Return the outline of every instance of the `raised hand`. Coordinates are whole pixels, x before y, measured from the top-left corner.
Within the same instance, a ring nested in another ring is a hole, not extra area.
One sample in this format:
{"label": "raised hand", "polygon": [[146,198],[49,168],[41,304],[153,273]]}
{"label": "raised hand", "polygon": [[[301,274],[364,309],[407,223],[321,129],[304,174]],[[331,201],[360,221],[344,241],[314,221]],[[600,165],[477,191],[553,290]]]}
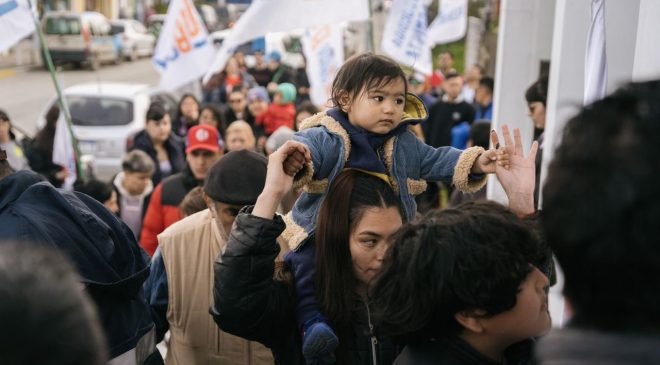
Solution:
{"label": "raised hand", "polygon": [[288,141],[276,151],[269,156],[268,161],[267,174],[264,189],[258,199],[253,210],[253,215],[270,219],[272,218],[283,196],[292,189],[293,181],[295,174],[303,167],[305,163],[311,161],[311,154],[307,146],[299,142],[293,141]]}
{"label": "raised hand", "polygon": [[[503,147],[508,156],[508,167],[503,165],[497,164],[495,170],[496,175],[507,195],[509,199],[511,209],[520,214],[525,214],[533,211],[533,196],[535,184],[535,160],[538,149],[538,142],[534,141],[526,158],[524,155],[520,131],[517,127],[513,131],[513,140],[509,130],[508,125],[502,125],[502,132],[504,143]],[[494,130],[491,134],[491,140],[494,146],[499,146],[499,139],[497,134]],[[531,209],[529,205],[531,201]]]}

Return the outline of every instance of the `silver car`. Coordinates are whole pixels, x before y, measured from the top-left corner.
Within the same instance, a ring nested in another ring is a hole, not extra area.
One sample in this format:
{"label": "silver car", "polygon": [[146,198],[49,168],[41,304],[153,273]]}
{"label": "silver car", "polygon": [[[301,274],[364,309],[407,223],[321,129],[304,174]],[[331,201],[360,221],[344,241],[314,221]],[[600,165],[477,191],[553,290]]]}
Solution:
{"label": "silver car", "polygon": [[136,20],[128,19],[119,19],[111,21],[112,29],[112,33],[118,35],[121,41],[121,53],[126,60],[133,61],[140,57],[147,57],[152,55],[155,46],[156,38],[148,32],[146,27]]}
{"label": "silver car", "polygon": [[[74,134],[78,140],[81,155],[93,156],[95,171],[98,178],[107,179],[121,170],[121,159],[132,136],[145,127],[146,112],[151,102],[160,101],[172,112],[176,110],[177,103],[173,95],[160,89],[145,84],[102,82],[80,84],[66,88],[64,92],[71,114]],[[38,127],[43,127],[45,123],[45,114],[57,101],[54,97],[42,112],[37,123]]]}

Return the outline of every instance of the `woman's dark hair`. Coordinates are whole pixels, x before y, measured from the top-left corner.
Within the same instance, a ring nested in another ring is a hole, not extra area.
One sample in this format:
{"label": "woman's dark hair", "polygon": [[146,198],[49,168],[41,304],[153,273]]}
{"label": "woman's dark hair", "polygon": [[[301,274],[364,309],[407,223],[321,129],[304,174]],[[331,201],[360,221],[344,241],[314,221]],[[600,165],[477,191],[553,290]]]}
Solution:
{"label": "woman's dark hair", "polygon": [[8,115],[5,111],[0,109],[0,121],[4,121],[9,123],[10,125],[9,134],[10,140],[15,140],[15,135],[11,129],[11,121]]}
{"label": "woman's dark hair", "polygon": [[226,122],[223,114],[218,107],[212,104],[207,104],[201,108],[199,113],[201,117],[201,115],[204,110],[209,110],[212,114],[214,118],[217,122],[216,128],[220,134],[223,139],[225,138],[226,127]]}
{"label": "woman's dark hair", "polygon": [[477,201],[463,204],[455,208],[432,212],[416,224],[409,224],[399,231],[371,293],[374,309],[372,317],[378,334],[397,337],[404,343],[408,343],[457,335],[463,328],[455,319],[456,313],[482,310],[486,318],[508,310],[515,306],[519,287],[532,270],[531,264],[547,271],[550,254],[529,225],[518,218],[507,208],[496,203],[487,201]]}
{"label": "woman's dark hair", "polygon": [[548,81],[548,75],[543,75],[528,88],[525,93],[525,98],[527,103],[538,102],[542,102],[545,107],[547,99]]}
{"label": "woman's dark hair", "polygon": [[349,105],[357,98],[361,92],[371,90],[386,85],[399,77],[404,83],[406,94],[408,90],[405,73],[399,65],[395,61],[388,57],[371,53],[363,53],[349,58],[342,66],[339,70],[332,84],[331,99],[336,107],[344,106],[341,100],[346,93],[350,96]]}
{"label": "woman's dark hair", "polygon": [[110,199],[112,194],[113,190],[112,186],[108,183],[98,180],[90,180],[84,183],[79,183],[77,180],[74,186],[74,190],[85,194],[93,198],[97,201],[103,204]]}
{"label": "woman's dark hair", "polygon": [[56,103],[48,111],[45,117],[46,123],[44,127],[36,134],[34,141],[36,147],[44,153],[46,158],[48,161],[52,160],[52,156],[53,146],[57,123],[60,114],[60,110]]}
{"label": "woman's dark hair", "polygon": [[163,119],[167,113],[167,109],[166,108],[162,103],[158,102],[152,102],[149,107],[146,114],[146,120],[148,121],[152,120],[153,121],[159,121]]}
{"label": "woman's dark hair", "polygon": [[[177,106],[177,112],[175,118],[176,121],[179,121],[183,115],[181,108],[182,105],[184,101],[188,98],[192,98],[198,106],[199,108],[200,104],[197,99],[193,94],[189,93],[185,93],[181,98]],[[189,121],[189,127],[195,124],[196,124],[197,121]]]}
{"label": "woman's dark hair", "polygon": [[315,236],[316,254],[316,273],[315,278],[316,292],[322,311],[330,320],[341,336],[342,329],[350,328],[355,301],[355,289],[357,284],[352,265],[352,260],[349,245],[349,238],[351,233],[360,220],[367,209],[375,207],[385,208],[394,207],[400,208],[399,199],[388,184],[379,178],[356,170],[345,170],[336,177],[330,186],[327,195],[320,208]]}

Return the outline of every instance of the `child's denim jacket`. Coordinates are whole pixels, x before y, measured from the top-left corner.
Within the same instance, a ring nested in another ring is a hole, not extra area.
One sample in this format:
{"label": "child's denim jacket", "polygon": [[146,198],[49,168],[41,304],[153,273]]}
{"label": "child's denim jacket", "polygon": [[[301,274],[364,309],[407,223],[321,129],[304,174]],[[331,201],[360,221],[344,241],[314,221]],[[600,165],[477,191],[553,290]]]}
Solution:
{"label": "child's denim jacket", "polygon": [[[413,221],[416,213],[415,196],[425,191],[427,186],[426,181],[440,181],[453,184],[462,192],[475,192],[484,186],[487,180],[483,175],[471,182],[470,171],[475,160],[484,150],[480,147],[473,147],[463,151],[450,147],[433,148],[420,140],[411,131],[405,131],[399,135],[391,138],[384,145],[384,159],[392,188],[399,195],[405,221]],[[310,149],[312,160],[301,172],[294,183],[294,189],[301,189],[302,193],[291,211],[284,217],[286,228],[282,236],[294,252],[304,240],[314,231],[320,206],[333,179],[343,170],[350,152],[351,144],[348,133],[337,121],[325,112],[321,112],[305,120],[294,137],[296,141],[303,143]],[[418,97],[409,93],[406,98],[406,104],[402,122],[425,120],[427,116],[426,108]]]}

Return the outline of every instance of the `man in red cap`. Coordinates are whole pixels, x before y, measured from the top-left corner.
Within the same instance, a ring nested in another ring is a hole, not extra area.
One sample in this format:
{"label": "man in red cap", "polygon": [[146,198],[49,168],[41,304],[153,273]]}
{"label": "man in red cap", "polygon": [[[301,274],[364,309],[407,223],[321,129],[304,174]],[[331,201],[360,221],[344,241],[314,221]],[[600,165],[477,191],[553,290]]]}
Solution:
{"label": "man in red cap", "polygon": [[140,239],[140,246],[152,257],[158,245],[157,236],[168,227],[182,218],[179,205],[187,193],[195,187],[203,185],[204,180],[209,169],[222,155],[217,129],[207,125],[196,125],[189,130],[186,139],[186,166],[183,171],[167,178],[157,185],[153,193],[144,218]]}

